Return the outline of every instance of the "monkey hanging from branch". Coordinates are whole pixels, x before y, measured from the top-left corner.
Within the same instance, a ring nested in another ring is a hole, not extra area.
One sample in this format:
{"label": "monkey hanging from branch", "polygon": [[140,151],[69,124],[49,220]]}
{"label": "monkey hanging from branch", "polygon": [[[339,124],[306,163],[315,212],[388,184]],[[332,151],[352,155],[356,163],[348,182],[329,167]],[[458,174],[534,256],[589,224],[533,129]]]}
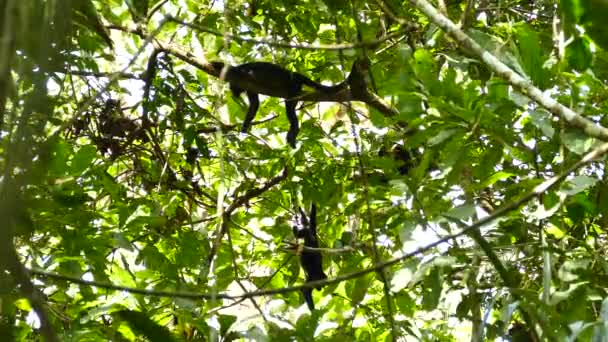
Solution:
{"label": "monkey hanging from branch", "polygon": [[[317,234],[316,205],[312,202],[309,216],[299,207],[301,227],[293,227],[294,236],[298,239],[302,239],[305,247],[319,248],[319,244]],[[327,279],[327,277],[323,270],[322,259],[322,254],[318,251],[303,250],[296,245],[296,252],[299,256],[301,266],[305,273],[307,282],[322,280]],[[313,288],[303,288],[302,292],[308,307],[312,312],[315,309],[312,294]],[[320,290],[322,286],[319,286],[315,289]]]}

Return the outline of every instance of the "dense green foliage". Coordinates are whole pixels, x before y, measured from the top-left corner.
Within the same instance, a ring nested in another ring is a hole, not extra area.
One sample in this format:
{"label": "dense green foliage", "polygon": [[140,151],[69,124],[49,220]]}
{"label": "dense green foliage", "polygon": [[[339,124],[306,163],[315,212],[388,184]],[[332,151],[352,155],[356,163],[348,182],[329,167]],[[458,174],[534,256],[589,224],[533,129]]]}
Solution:
{"label": "dense green foliage", "polygon": [[[608,340],[608,265],[605,246],[608,217],[608,181],[603,157],[581,164],[582,157],[601,144],[601,135],[565,120],[555,108],[544,108],[528,90],[510,85],[507,76],[458,43],[419,8],[418,1],[324,1],[254,0],[243,1],[143,0],[0,0],[3,28],[0,37],[0,212],[1,221],[0,334],[2,340],[119,341],[371,341],[592,340]],[[608,14],[606,0],[552,2],[548,1],[438,1],[438,8],[484,49],[550,97],[599,125],[607,125],[608,37],[603,20]],[[219,60],[233,65],[258,60],[273,62],[328,85],[344,81],[356,60],[370,60],[368,89],[382,98],[393,113],[358,102],[305,102],[298,107],[301,128],[296,150],[286,144],[287,121],[283,99],[264,97],[250,134],[239,134],[248,103],[229,94],[227,84],[204,70],[206,61]],[[316,311],[308,311],[299,287],[305,279],[294,251],[292,227],[299,222],[298,210],[315,202],[319,210],[317,219],[327,285],[313,292]],[[389,151],[398,144],[411,159],[404,165]],[[559,175],[558,182],[549,189],[536,187]]]}

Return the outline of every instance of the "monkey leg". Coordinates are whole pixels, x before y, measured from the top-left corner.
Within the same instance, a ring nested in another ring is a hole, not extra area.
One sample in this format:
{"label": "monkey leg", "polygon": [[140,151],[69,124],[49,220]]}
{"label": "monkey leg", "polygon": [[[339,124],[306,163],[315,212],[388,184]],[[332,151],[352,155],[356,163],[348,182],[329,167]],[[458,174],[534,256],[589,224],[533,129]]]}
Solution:
{"label": "monkey leg", "polygon": [[292,148],[296,148],[296,138],[299,132],[299,124],[297,116],[295,110],[297,103],[297,101],[289,101],[289,100],[285,102],[287,116],[290,123],[290,127],[287,136],[287,141]]}
{"label": "monkey leg", "polygon": [[249,106],[241,131],[241,133],[247,133],[256,114],[259,107],[259,99],[257,94],[252,92],[247,91],[247,94],[249,102]]}

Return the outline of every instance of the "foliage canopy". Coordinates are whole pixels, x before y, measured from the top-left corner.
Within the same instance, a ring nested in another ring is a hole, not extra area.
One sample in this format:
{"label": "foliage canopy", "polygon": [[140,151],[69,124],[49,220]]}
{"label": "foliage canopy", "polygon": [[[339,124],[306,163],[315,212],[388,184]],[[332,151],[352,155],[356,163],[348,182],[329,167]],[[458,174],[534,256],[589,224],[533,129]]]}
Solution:
{"label": "foliage canopy", "polygon": [[[607,134],[608,33],[602,20],[608,15],[607,1],[439,1],[435,8],[421,0],[336,1],[238,0],[228,2],[181,0],[59,0],[0,0],[0,171],[0,215],[3,219],[0,252],[0,334],[5,340],[92,341],[279,341],[410,340],[439,341],[608,339],[606,228],[608,221],[608,184],[604,170]],[[212,59],[235,65],[258,60],[274,63],[328,85],[345,81],[354,64],[367,65],[359,92],[338,102],[305,101],[297,107],[301,127],[296,150],[286,145],[287,122],[283,99],[264,97],[250,134],[239,134],[248,103],[229,94],[228,87],[209,66]],[[315,204],[326,279],[314,294],[316,310],[308,312],[301,293],[304,276],[294,252],[292,227],[300,222],[299,209]]]}

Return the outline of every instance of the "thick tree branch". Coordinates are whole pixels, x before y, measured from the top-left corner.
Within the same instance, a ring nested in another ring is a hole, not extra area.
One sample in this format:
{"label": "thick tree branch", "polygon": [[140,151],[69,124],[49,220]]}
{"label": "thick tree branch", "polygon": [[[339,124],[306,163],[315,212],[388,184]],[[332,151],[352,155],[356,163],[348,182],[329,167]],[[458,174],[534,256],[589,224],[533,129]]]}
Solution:
{"label": "thick tree branch", "polygon": [[462,47],[478,56],[492,70],[519,90],[537,102],[553,114],[565,120],[570,125],[581,129],[590,136],[600,139],[604,141],[608,141],[608,129],[576,113],[571,109],[561,104],[552,98],[543,94],[541,90],[536,87],[528,80],[518,74],[468,36],[451,21],[439,12],[425,0],[410,0],[410,2],[426,15],[431,21],[450,35],[463,46]]}
{"label": "thick tree branch", "polygon": [[320,50],[337,51],[358,49],[367,48],[375,48],[384,42],[392,38],[399,38],[415,28],[415,26],[405,22],[399,22],[405,27],[402,29],[391,33],[370,41],[361,41],[356,43],[334,44],[329,45],[311,44],[295,44],[276,41],[242,37],[237,35],[228,34],[196,24],[186,22],[177,18],[169,16],[167,19],[174,22],[198,31],[208,33],[216,36],[235,41],[251,43],[282,48],[306,50]]}

